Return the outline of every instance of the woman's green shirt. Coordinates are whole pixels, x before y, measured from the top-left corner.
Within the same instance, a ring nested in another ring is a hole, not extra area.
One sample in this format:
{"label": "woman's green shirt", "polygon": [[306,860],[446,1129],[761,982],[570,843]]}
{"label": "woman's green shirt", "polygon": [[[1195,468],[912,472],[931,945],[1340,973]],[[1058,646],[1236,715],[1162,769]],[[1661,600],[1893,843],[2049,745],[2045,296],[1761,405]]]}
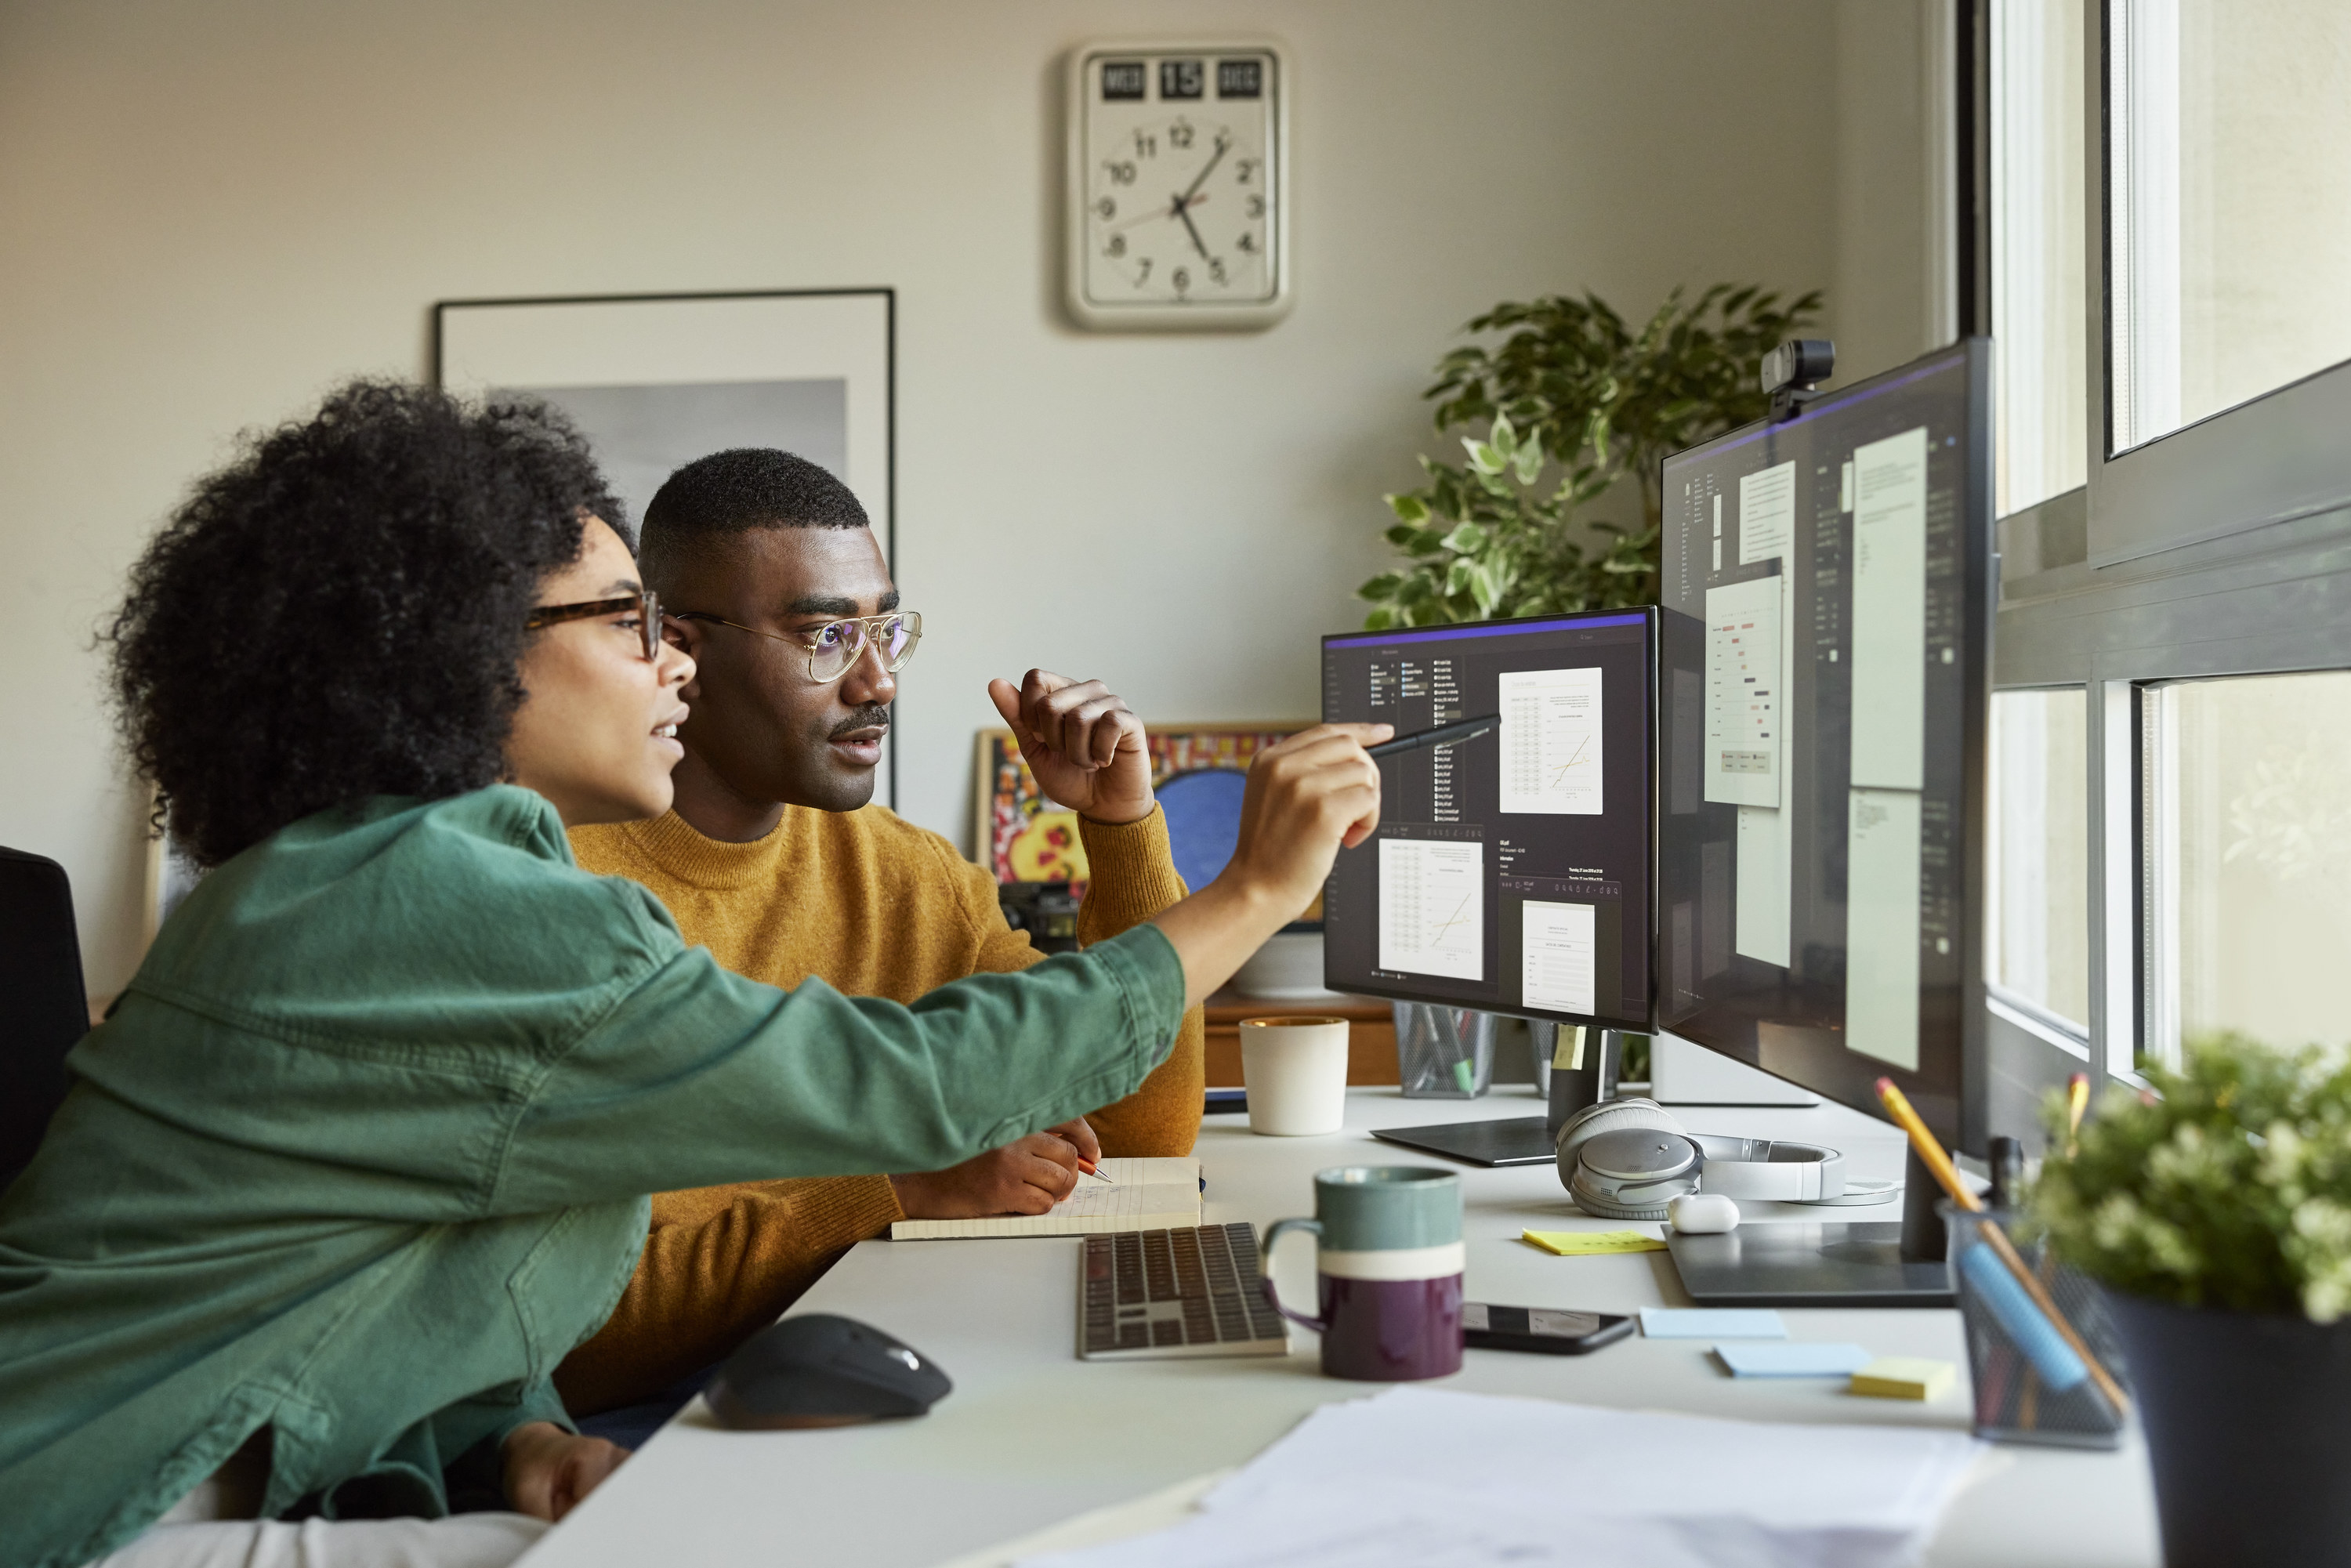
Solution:
{"label": "woman's green shirt", "polygon": [[940,1168],[1125,1096],[1165,1055],[1181,1019],[1185,979],[1171,946],[1152,925],[1012,976],[975,976],[904,1007],[807,984],[788,994],[721,970],[637,884],[577,870],[554,809],[532,791],[500,786],[432,803],[384,798],[298,822],[212,873],[173,915],[115,1010],[71,1055],[76,1083],[35,1161],[0,1202],[0,1563],[75,1568],[135,1535],[265,1425],[274,1429],[268,1512],[441,1512],[443,1465],[528,1419],[564,1419],[548,1379],[558,1361],[609,1315],[641,1252],[651,1193],[749,1179]]}

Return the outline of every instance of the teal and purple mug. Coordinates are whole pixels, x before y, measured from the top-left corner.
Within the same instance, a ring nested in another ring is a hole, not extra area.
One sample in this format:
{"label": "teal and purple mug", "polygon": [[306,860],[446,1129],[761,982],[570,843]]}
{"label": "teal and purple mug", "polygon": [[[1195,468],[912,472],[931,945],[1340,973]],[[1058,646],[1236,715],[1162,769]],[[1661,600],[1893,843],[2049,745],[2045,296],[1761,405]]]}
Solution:
{"label": "teal and purple mug", "polygon": [[[1322,1372],[1342,1378],[1390,1382],[1433,1378],[1459,1371],[1462,1363],[1463,1199],[1457,1173],[1423,1166],[1344,1166],[1322,1171],[1315,1178],[1315,1218],[1280,1219],[1267,1229],[1263,1245],[1265,1296],[1286,1317],[1321,1333]],[[1280,1234],[1296,1228],[1317,1235],[1319,1317],[1310,1317],[1281,1305],[1270,1271],[1273,1245]]]}

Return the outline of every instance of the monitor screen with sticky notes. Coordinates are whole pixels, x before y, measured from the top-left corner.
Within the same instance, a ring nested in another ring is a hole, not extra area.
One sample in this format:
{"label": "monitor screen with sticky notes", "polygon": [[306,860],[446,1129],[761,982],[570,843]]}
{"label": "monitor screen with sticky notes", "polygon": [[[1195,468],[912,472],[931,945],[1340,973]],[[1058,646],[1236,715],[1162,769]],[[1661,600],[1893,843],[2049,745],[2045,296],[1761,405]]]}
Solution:
{"label": "monitor screen with sticky notes", "polygon": [[1875,1114],[1874,1080],[1892,1075],[1943,1142],[1982,1153],[1980,885],[1993,590],[1990,343],[1971,339],[1667,458],[1662,470],[1658,1022],[1677,1035]]}

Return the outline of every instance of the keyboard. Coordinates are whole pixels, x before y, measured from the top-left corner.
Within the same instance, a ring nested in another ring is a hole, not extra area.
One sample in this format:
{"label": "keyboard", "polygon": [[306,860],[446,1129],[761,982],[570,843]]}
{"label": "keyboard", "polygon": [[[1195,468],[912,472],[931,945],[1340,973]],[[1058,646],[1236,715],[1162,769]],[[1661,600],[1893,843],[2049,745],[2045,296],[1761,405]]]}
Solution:
{"label": "keyboard", "polygon": [[1104,1360],[1285,1354],[1288,1347],[1284,1321],[1263,1296],[1256,1237],[1247,1223],[1085,1236],[1080,1281],[1078,1354],[1082,1360]]}

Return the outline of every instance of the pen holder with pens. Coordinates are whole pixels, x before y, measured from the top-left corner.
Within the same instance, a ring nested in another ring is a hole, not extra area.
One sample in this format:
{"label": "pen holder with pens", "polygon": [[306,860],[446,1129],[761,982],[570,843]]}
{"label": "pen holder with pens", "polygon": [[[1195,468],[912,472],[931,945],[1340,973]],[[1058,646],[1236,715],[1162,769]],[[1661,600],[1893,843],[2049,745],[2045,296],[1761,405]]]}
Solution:
{"label": "pen holder with pens", "polygon": [[2097,1448],[2118,1448],[2127,1411],[2120,1346],[2099,1292],[2088,1280],[2055,1260],[2042,1241],[2018,1239],[2013,1211],[1966,1211],[1946,1201],[1938,1206],[1948,1229],[1950,1264],[1957,1281],[1974,1393],[1974,1430],[1979,1437],[1996,1441]]}
{"label": "pen holder with pens", "polygon": [[1483,1095],[1490,1085],[1498,1020],[1494,1015],[1468,1009],[1393,1001],[1401,1092],[1404,1097],[1468,1099]]}

